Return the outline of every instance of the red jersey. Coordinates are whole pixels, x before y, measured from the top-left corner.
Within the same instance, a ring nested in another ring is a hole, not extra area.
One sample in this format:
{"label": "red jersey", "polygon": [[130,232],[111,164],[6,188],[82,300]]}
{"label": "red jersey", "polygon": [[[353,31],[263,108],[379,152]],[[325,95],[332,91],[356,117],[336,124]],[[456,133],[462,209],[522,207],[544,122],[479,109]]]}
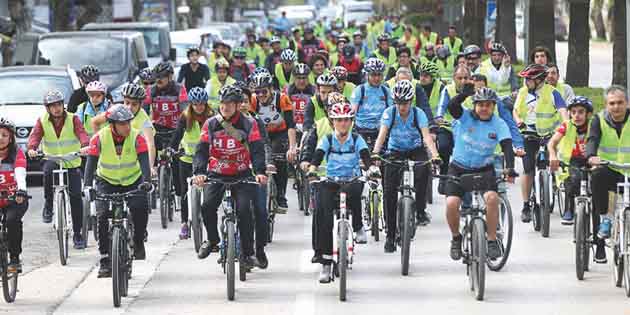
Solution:
{"label": "red jersey", "polygon": [[180,116],[183,111],[183,107],[182,105],[187,99],[187,93],[185,87],[172,82],[165,90],[160,91],[154,86],[151,92],[151,119],[154,125],[161,126],[170,129],[175,129]]}
{"label": "red jersey", "polygon": [[[585,127],[583,132],[580,132],[579,128],[578,128],[576,141],[572,151],[571,158],[579,158],[583,159],[586,157],[585,152],[586,145],[587,139],[587,133]],[[566,127],[567,122],[565,121],[557,128],[557,132],[564,136],[566,133],[567,125]]]}
{"label": "red jersey", "polygon": [[[26,169],[27,165],[26,159],[25,155],[22,150],[18,148],[14,157],[3,160],[0,164],[0,191],[4,192],[6,191],[11,196],[17,189],[17,182],[15,176],[15,168],[22,168]],[[0,208],[5,207],[9,204],[7,199],[0,199]]]}

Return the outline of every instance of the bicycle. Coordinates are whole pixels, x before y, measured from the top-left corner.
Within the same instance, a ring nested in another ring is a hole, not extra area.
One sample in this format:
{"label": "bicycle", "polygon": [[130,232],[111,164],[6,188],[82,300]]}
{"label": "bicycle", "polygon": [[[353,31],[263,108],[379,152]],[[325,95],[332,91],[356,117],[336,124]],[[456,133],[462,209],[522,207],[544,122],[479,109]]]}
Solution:
{"label": "bicycle", "polygon": [[530,197],[528,201],[532,210],[532,223],[535,231],[540,231],[543,238],[548,238],[550,230],[550,215],[553,207],[551,194],[553,190],[554,175],[550,172],[548,155],[546,145],[551,136],[541,137],[534,131],[530,130],[520,131],[526,141],[535,141],[539,142],[540,148],[536,156],[536,170],[535,179],[531,190]]}
{"label": "bicycle", "polygon": [[[84,194],[82,195],[83,215],[83,222],[81,234],[87,245],[88,240],[89,236],[89,231],[92,231],[93,237],[95,242],[98,242],[98,226],[95,207],[93,205],[90,201],[88,196]],[[91,186],[94,187],[94,185]]]}
{"label": "bicycle", "polygon": [[[173,217],[175,209],[175,192],[173,184],[173,172],[172,165],[173,159],[183,155],[183,151],[176,151],[169,147],[161,151],[158,156],[158,193],[160,201],[159,206],[160,209],[161,225],[163,229],[167,229],[168,223],[173,221]],[[164,134],[172,134],[172,132],[167,132]]]}
{"label": "bicycle", "polygon": [[[277,198],[277,186],[274,177],[274,175],[278,172],[275,170],[271,171],[267,171],[268,178],[267,187],[267,197],[268,221],[268,241],[270,244],[273,240],[276,213],[280,213]],[[272,160],[274,163],[278,161],[284,161],[287,157],[282,153],[272,153]]]}
{"label": "bicycle", "polygon": [[[347,194],[343,188],[358,182],[365,182],[363,175],[346,180],[342,180],[338,178],[322,177],[318,180],[310,182],[315,185],[332,184],[340,187],[339,194],[339,209],[334,211],[333,232],[333,246],[332,250],[333,270],[331,277],[334,281],[335,276],[339,276],[339,295],[340,301],[346,301],[347,297],[347,271],[352,268],[354,253],[354,247],[355,243],[353,236],[351,212],[349,212],[346,206]],[[313,174],[309,177],[317,177],[317,175]]]}
{"label": "bicycle", "polygon": [[187,198],[189,213],[189,218],[195,253],[198,253],[200,247],[203,240],[203,223],[200,208],[203,201],[203,188],[193,185],[191,176],[187,180],[188,189],[187,194]]}
{"label": "bicycle", "polygon": [[362,195],[364,225],[370,230],[370,234],[373,236],[375,241],[378,242],[380,238],[380,232],[385,226],[382,210],[382,203],[383,190],[381,182],[378,178],[367,178],[367,197]]}
{"label": "bicycle", "polygon": [[[308,216],[312,213],[310,207],[310,196],[311,190],[308,179],[305,172],[300,168],[299,162],[301,159],[297,160],[294,167],[295,171],[295,178],[294,187],[297,191],[298,198],[298,202],[300,211],[303,211],[305,216]],[[297,155],[300,156],[303,147],[307,137],[303,135],[302,140],[300,146],[297,150]]]}
{"label": "bicycle", "polygon": [[[15,301],[17,290],[19,271],[13,272],[8,272],[9,259],[8,229],[6,207],[1,209],[0,210],[0,271],[4,298],[7,303],[11,303]],[[15,195],[9,196],[9,191],[2,191],[0,194],[1,199],[15,200]],[[26,199],[31,199],[31,196],[27,196]]]}
{"label": "bicycle", "polygon": [[[498,182],[499,208],[499,214],[497,228],[497,240],[502,254],[500,258],[495,260],[488,259],[487,264],[489,269],[496,272],[501,270],[507,262],[511,250],[513,234],[513,218],[512,211],[507,192],[507,187],[505,182],[501,180]],[[495,174],[501,174],[503,169],[502,167],[503,161],[502,159],[499,161],[495,160]],[[501,167],[497,167],[497,163],[501,165]]]}

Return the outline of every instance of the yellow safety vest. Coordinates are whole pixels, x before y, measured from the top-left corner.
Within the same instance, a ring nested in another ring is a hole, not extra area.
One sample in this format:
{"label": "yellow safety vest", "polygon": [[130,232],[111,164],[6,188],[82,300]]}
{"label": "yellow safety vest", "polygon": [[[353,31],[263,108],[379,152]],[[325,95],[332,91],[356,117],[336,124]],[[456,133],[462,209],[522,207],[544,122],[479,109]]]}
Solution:
{"label": "yellow safety vest", "polygon": [[327,116],[325,112],[325,109],[320,106],[320,104],[318,101],[316,96],[314,94],[311,98],[311,102],[313,105],[315,110],[314,113],[314,121],[317,121],[323,118],[326,118],[327,120]]}
{"label": "yellow safety vest", "polygon": [[287,80],[284,74],[284,71],[282,63],[278,63],[275,65],[274,72],[275,76],[278,81],[280,90],[282,91],[285,87],[293,83],[294,83],[294,77],[295,76],[291,75],[289,80]]}
{"label": "yellow safety vest", "polygon": [[180,148],[184,148],[184,155],[180,157],[180,160],[187,163],[192,164],[196,149],[197,145],[200,141],[201,132],[200,125],[197,121],[193,121],[192,126],[190,130],[186,129],[180,143]]}
{"label": "yellow safety vest", "polygon": [[479,73],[487,77],[488,83],[488,87],[492,89],[500,96],[507,96],[511,94],[511,85],[509,79],[505,82],[500,83],[490,80],[489,72],[493,70],[494,66],[489,58],[481,63],[479,69]]}
{"label": "yellow safety vest", "polygon": [[[570,121],[566,121],[566,125],[567,127],[564,135],[558,144],[558,156],[559,160],[569,165],[571,159],[572,153],[578,137],[577,127]],[[558,172],[558,179],[563,182],[569,175],[569,173],[560,168]],[[585,136],[587,139],[588,135],[588,128],[590,128],[590,120],[586,121],[587,127],[587,132]]]}
{"label": "yellow safety vest", "polygon": [[[131,127],[141,132],[142,132],[147,121],[151,122],[150,118],[147,113],[143,109],[139,109],[135,116],[131,122]],[[151,127],[153,135],[155,135],[156,131],[154,127]]]}
{"label": "yellow safety vest", "polygon": [[[315,121],[315,127],[316,125],[318,143],[328,135],[333,133],[333,129],[327,117],[323,117]],[[318,175],[323,176],[325,175],[326,171],[326,159],[323,159],[320,165],[320,169],[318,171]]]}
{"label": "yellow safety vest", "polygon": [[[458,94],[456,88],[455,83],[451,83],[446,86],[446,90],[448,94],[450,99],[452,99]],[[472,110],[473,108],[472,98],[468,96],[462,104],[463,107],[467,109]],[[444,114],[444,120],[448,122],[452,122],[453,118],[447,108]]]}
{"label": "yellow safety vest", "polygon": [[393,66],[396,63],[397,59],[396,52],[394,48],[393,47],[389,47],[389,53],[388,58],[386,58],[380,53],[379,49],[374,50],[374,55],[379,59],[385,63],[386,67],[384,73],[388,73],[389,67]]}
{"label": "yellow safety vest", "polygon": [[[67,155],[72,153],[77,152],[81,149],[81,144],[76,134],[75,136],[73,121],[74,116],[67,113],[66,114],[65,120],[59,137],[57,137],[53,124],[49,119],[49,114],[45,113],[40,119],[44,133],[42,139],[42,151],[47,155],[56,156],[58,157]],[[81,166],[81,159],[78,157],[70,161],[63,161],[64,168],[76,168]]]}
{"label": "yellow safety vest", "polygon": [[356,87],[354,83],[346,81],[345,85],[344,86],[342,94],[346,97],[346,99],[350,100],[352,97],[353,92]]}
{"label": "yellow safety vest", "polygon": [[[600,112],[599,116],[601,132],[601,137],[598,149],[597,155],[601,158],[609,161],[613,161],[622,164],[630,163],[630,130],[628,121],[627,120],[622,129],[621,136],[618,136],[616,130],[605,121],[604,112]],[[610,166],[611,169],[623,174],[629,174],[630,172],[626,171]]]}
{"label": "yellow safety vest", "polygon": [[452,44],[450,38],[448,36],[443,39],[444,45],[448,47],[450,49],[451,55],[452,56],[456,56],[461,52],[461,48],[463,43],[461,39],[462,38],[457,37],[456,36]]}
{"label": "yellow safety vest", "polygon": [[426,45],[430,43],[434,46],[436,46],[437,42],[437,37],[438,37],[437,33],[433,32],[430,33],[429,38],[425,37],[423,33],[421,31],[419,35],[420,41],[422,46],[420,52],[421,55],[425,55],[426,51],[425,49]]}
{"label": "yellow safety vest", "polygon": [[434,79],[433,87],[429,96],[429,104],[434,116],[437,115],[437,105],[438,107],[441,92],[442,84],[439,80]]}
{"label": "yellow safety vest", "polygon": [[210,80],[210,85],[209,98],[208,103],[215,112],[218,111],[218,107],[220,102],[219,99],[219,92],[221,88],[225,85],[230,85],[236,82],[232,77],[228,76],[223,84],[219,81],[218,76],[214,75]]}
{"label": "yellow safety vest", "polygon": [[[536,112],[536,120],[535,124],[537,133],[542,136],[545,136],[555,131],[561,120],[559,115],[553,103],[553,96],[552,94],[555,89],[550,84],[545,84],[540,90],[535,110]],[[528,112],[528,107],[526,103],[526,99],[529,92],[527,87],[524,87],[519,90],[516,102],[516,107],[518,115],[523,121],[525,120]]]}
{"label": "yellow safety vest", "polygon": [[136,149],[136,139],[139,133],[138,130],[132,128],[130,134],[124,139],[122,151],[120,155],[117,154],[113,138],[112,132],[108,127],[98,132],[100,143],[100,153],[97,169],[97,176],[102,179],[113,185],[122,186],[129,186],[136,182],[141,176],[141,170]]}

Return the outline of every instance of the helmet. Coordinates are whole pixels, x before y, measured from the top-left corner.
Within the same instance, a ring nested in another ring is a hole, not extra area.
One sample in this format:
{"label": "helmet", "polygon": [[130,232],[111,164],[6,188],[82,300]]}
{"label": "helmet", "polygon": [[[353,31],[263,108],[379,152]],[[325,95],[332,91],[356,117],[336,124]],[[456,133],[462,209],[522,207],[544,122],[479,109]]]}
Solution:
{"label": "helmet", "polygon": [[218,72],[219,69],[228,69],[229,71],[230,66],[229,62],[226,60],[222,58],[218,60],[217,61],[215,64],[215,72]]}
{"label": "helmet", "polygon": [[338,81],[346,81],[348,77],[348,73],[347,69],[341,66],[335,66],[337,67],[333,67],[331,70],[332,75],[336,77]]}
{"label": "helmet", "polygon": [[325,73],[316,78],[316,84],[319,86],[335,86],[336,88],[337,82],[338,84],[336,77],[331,74],[327,73]]}
{"label": "helmet", "polygon": [[303,63],[297,63],[293,69],[293,75],[301,76],[305,76],[309,75],[311,71],[308,65],[307,65]]}
{"label": "helmet", "polygon": [[204,89],[200,87],[194,87],[189,90],[187,96],[189,101],[192,102],[196,102],[207,103],[209,98],[208,94],[205,89]]}
{"label": "helmet", "polygon": [[247,53],[245,48],[243,47],[237,47],[232,51],[232,55],[236,58],[240,57],[242,58],[246,57]]}
{"label": "helmet", "polygon": [[242,90],[240,88],[233,85],[225,85],[220,89],[219,94],[219,98],[221,102],[230,102],[228,101],[242,102],[244,98]]}
{"label": "helmet", "polygon": [[64,96],[62,92],[58,90],[50,90],[44,97],[44,98],[43,102],[45,106],[60,102],[64,103]]}
{"label": "helmet", "polygon": [[479,46],[472,44],[473,45],[469,45],[464,48],[463,53],[466,58],[480,58],[481,56],[481,50],[479,47]]}
{"label": "helmet", "polygon": [[415,94],[415,88],[411,81],[407,80],[403,80],[396,82],[392,92],[392,95],[395,102],[406,102],[410,101],[414,98]]}
{"label": "helmet", "polygon": [[429,50],[433,51],[435,50],[435,46],[433,44],[429,43],[427,43],[424,48],[425,48],[425,51],[429,51]]}
{"label": "helmet", "polygon": [[353,38],[359,36],[362,38],[363,36],[362,32],[358,30],[353,33]]}
{"label": "helmet", "polygon": [[272,44],[276,43],[280,44],[281,42],[281,40],[276,36],[272,36],[270,39],[270,45],[274,45]]}
{"label": "helmet", "polygon": [[188,58],[193,52],[196,52],[198,55],[200,52],[200,51],[198,47],[194,46],[192,47],[191,47],[187,49],[187,53],[186,54]]}
{"label": "helmet", "polygon": [[288,61],[293,62],[297,61],[297,56],[295,52],[293,50],[289,49],[285,49],[281,52],[280,59],[283,62]]}
{"label": "helmet", "polygon": [[146,95],[145,89],[141,86],[137,84],[133,83],[128,83],[124,85],[122,89],[122,93],[123,97],[139,100],[143,99],[147,96]]}
{"label": "helmet", "polygon": [[311,33],[311,35],[314,31],[313,27],[309,25],[308,25],[304,27],[303,32],[304,34]]}
{"label": "helmet", "polygon": [[347,101],[345,97],[342,93],[336,92],[332,92],[328,94],[327,100],[327,104],[330,105],[344,102],[348,102]]}
{"label": "helmet", "polygon": [[153,69],[153,73],[155,78],[162,78],[174,73],[173,68],[170,62],[166,61],[165,61],[158,63]]}
{"label": "helmet", "polygon": [[426,73],[430,75],[431,77],[435,78],[439,76],[439,70],[438,66],[434,63],[429,61],[430,62],[427,62],[421,63],[419,69],[421,74],[422,73]]}
{"label": "helmet", "polygon": [[352,45],[347,45],[343,47],[342,52],[344,57],[347,58],[352,58],[355,54],[355,47]]}
{"label": "helmet", "polygon": [[252,73],[253,76],[255,76],[261,73],[266,73],[270,75],[272,75],[271,74],[267,68],[263,67],[256,67]]}
{"label": "helmet", "polygon": [[243,81],[237,81],[233,83],[232,86],[239,88],[245,93],[245,91],[249,91],[249,88],[247,83]]}
{"label": "helmet", "polygon": [[593,106],[592,102],[589,98],[582,96],[575,96],[571,101],[568,106],[567,106],[569,110],[573,107],[578,106],[582,106],[586,108],[587,112],[592,113],[593,111]]}
{"label": "helmet", "polygon": [[491,101],[495,103],[496,105],[497,99],[497,95],[493,89],[485,87],[481,87],[483,88],[478,89],[474,95],[472,97],[473,103],[475,103],[485,101]]}
{"label": "helmet", "polygon": [[86,92],[99,92],[106,93],[107,91],[107,86],[103,83],[100,81],[93,81],[89,83],[88,83],[85,88]]}
{"label": "helmet", "polygon": [[14,134],[15,134],[16,128],[15,124],[10,120],[6,118],[2,117],[0,117],[0,128],[4,128],[8,129]]}
{"label": "helmet", "polygon": [[252,84],[254,88],[264,88],[269,87],[272,85],[273,81],[271,74],[263,72],[261,72],[253,77]]}
{"label": "helmet", "polygon": [[385,69],[385,65],[383,61],[377,58],[373,57],[366,60],[364,68],[367,73],[383,73]]}
{"label": "helmet", "polygon": [[151,68],[149,67],[148,67],[141,70],[140,71],[138,75],[143,82],[148,81],[148,82],[156,80],[155,79],[153,76],[153,72]]}
{"label": "helmet", "polygon": [[352,118],[354,117],[354,113],[349,103],[347,102],[339,102],[331,105],[328,111],[328,116],[330,119],[343,118]]}
{"label": "helmet", "polygon": [[498,42],[493,42],[490,48],[490,51],[491,53],[494,52],[506,53],[506,49],[502,43]]}
{"label": "helmet", "polygon": [[100,74],[99,69],[95,66],[90,64],[88,65],[84,65],[81,69],[79,73],[79,77],[81,78],[83,82],[87,83],[92,81],[99,80]]}
{"label": "helmet", "polygon": [[291,33],[293,33],[300,32],[300,28],[296,26],[291,29]]}
{"label": "helmet", "polygon": [[527,79],[542,79],[546,78],[548,70],[548,68],[544,65],[534,64],[530,64],[518,74],[520,76]]}
{"label": "helmet", "polygon": [[348,43],[349,41],[349,37],[346,33],[342,33],[338,35],[337,40],[338,44],[340,42],[343,42]]}
{"label": "helmet", "polygon": [[260,38],[259,36],[258,43],[269,42],[269,38],[265,37],[266,36],[261,36]]}
{"label": "helmet", "polygon": [[444,59],[448,58],[451,54],[449,47],[445,45],[442,45],[437,48],[436,53],[439,59]]}
{"label": "helmet", "polygon": [[391,39],[391,36],[387,33],[382,33],[384,34],[379,35],[377,39],[379,41],[377,42],[388,41],[388,43]]}
{"label": "helmet", "polygon": [[121,104],[116,104],[109,108],[106,113],[107,120],[111,123],[116,122],[124,122],[131,121],[134,117],[134,115],[128,107]]}

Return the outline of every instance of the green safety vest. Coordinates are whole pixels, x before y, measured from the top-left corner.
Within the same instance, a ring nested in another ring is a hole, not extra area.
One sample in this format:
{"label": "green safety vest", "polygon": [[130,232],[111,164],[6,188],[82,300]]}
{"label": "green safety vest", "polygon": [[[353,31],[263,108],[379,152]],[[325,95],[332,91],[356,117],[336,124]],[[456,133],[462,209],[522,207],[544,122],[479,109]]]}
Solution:
{"label": "green safety vest", "polygon": [[430,33],[429,38],[425,37],[423,33],[421,32],[420,32],[419,36],[422,47],[423,48],[419,51],[421,55],[425,55],[426,52],[425,47],[428,43],[430,43],[435,47],[437,44],[437,37],[438,37],[437,33],[433,32]]}
{"label": "green safety vest", "polygon": [[215,66],[218,60],[222,59],[224,60],[226,59],[222,56],[219,58],[218,59],[216,55],[213,51],[213,53],[211,53],[208,59],[208,63],[209,71],[211,72],[215,72]]}
{"label": "green safety vest", "polygon": [[282,63],[277,63],[275,66],[274,70],[274,74],[278,82],[280,90],[282,90],[287,86],[293,83],[294,81],[294,77],[295,76],[291,75],[288,81],[284,75],[284,71]]}
{"label": "green safety vest", "polygon": [[[535,124],[537,133],[542,136],[545,136],[555,131],[561,120],[557,111],[553,104],[553,97],[552,92],[556,89],[548,84],[544,84],[540,91],[535,110],[536,112],[536,120]],[[517,110],[518,115],[524,122],[528,112],[528,107],[526,103],[526,99],[528,92],[527,87],[524,87],[519,90],[515,105]]]}
{"label": "green safety vest", "polygon": [[399,24],[397,28],[392,30],[392,37],[396,38],[400,38],[399,39],[403,37],[404,33],[405,26],[403,24]]}
{"label": "green safety vest", "polygon": [[440,79],[447,80],[450,82],[452,79],[453,74],[454,70],[454,65],[452,61],[451,63],[450,57],[445,61],[441,60],[438,58],[435,62],[440,72]]}
{"label": "green safety vest", "polygon": [[[57,137],[53,124],[49,119],[49,114],[45,113],[40,119],[44,134],[42,138],[42,151],[47,155],[56,156],[58,157],[77,152],[81,149],[81,144],[76,134],[75,136],[73,121],[74,116],[67,113],[66,114],[65,120],[59,137]],[[80,167],[81,163],[80,156],[70,161],[63,161],[64,168],[75,168]]]}
{"label": "green safety vest", "polygon": [[141,170],[135,146],[137,137],[139,133],[138,130],[132,128],[130,134],[124,140],[123,147],[120,155],[117,154],[111,130],[108,128],[98,132],[100,141],[101,151],[97,167],[97,176],[102,179],[113,185],[122,186],[129,186],[137,181],[141,176]]}
{"label": "green safety vest", "polygon": [[412,35],[410,39],[405,39],[404,36],[401,37],[399,41],[404,43],[406,47],[407,47],[411,50],[412,54],[412,56],[414,52],[418,42],[418,39],[414,36]]}
{"label": "green safety vest", "polygon": [[389,47],[389,54],[388,58],[386,58],[380,53],[379,49],[374,50],[373,54],[379,59],[383,61],[385,63],[386,67],[384,73],[387,73],[388,69],[392,66],[397,62],[397,58],[395,49],[393,47]]}
{"label": "green safety vest", "polygon": [[[601,132],[601,137],[597,154],[602,159],[613,161],[622,164],[630,163],[630,130],[628,120],[624,125],[620,136],[618,136],[616,130],[612,127],[609,126],[604,117],[604,112],[600,112],[599,116]],[[628,175],[630,172],[619,169],[611,166],[608,167],[620,173]]]}
{"label": "green safety vest", "polygon": [[190,130],[186,129],[180,143],[180,148],[184,148],[184,155],[180,157],[180,160],[187,163],[192,164],[196,149],[197,145],[200,141],[201,131],[199,123],[195,119]]}
{"label": "green safety vest", "polygon": [[[455,83],[450,83],[445,87],[449,96],[450,99],[452,99],[458,94],[456,88]],[[474,106],[473,107],[472,98],[468,96],[462,104],[463,107],[467,109],[472,110]],[[452,122],[453,119],[451,115],[447,109],[444,115],[444,120],[450,122]]]}
{"label": "green safety vest", "polygon": [[[318,143],[324,139],[328,135],[333,133],[333,129],[327,117],[323,117],[315,121],[315,127],[316,125]],[[320,165],[320,169],[318,171],[318,176],[324,176],[326,173],[326,159],[323,159]]]}
{"label": "green safety vest", "polygon": [[482,62],[479,68],[479,73],[483,75],[487,78],[488,82],[488,87],[492,89],[500,96],[506,96],[511,95],[511,85],[508,77],[507,81],[500,83],[491,81],[488,73],[493,70],[494,66],[490,59],[486,59],[486,60]]}
{"label": "green safety vest", "polygon": [[345,85],[344,86],[342,94],[349,100],[352,98],[352,94],[354,90],[356,87],[354,83],[346,81]]}
{"label": "green safety vest", "polygon": [[437,115],[437,108],[439,101],[441,92],[442,84],[439,80],[434,80],[433,86],[431,92],[429,96],[429,104],[431,109],[434,116]]}
{"label": "green safety vest", "polygon": [[253,48],[249,46],[247,44],[245,48],[246,52],[246,60],[253,62],[258,66],[261,66],[261,63],[264,63],[264,55],[262,49],[259,45],[255,44]]}
{"label": "green safety vest", "polygon": [[[141,132],[142,132],[147,121],[151,121],[151,120],[147,113],[142,109],[140,109],[135,115],[135,116],[131,122],[131,127]],[[152,132],[154,136],[156,132],[155,128],[152,127]]]}
{"label": "green safety vest", "polygon": [[[575,146],[578,135],[577,128],[571,121],[567,121],[566,124],[567,127],[564,135],[560,141],[558,145],[558,156],[559,160],[567,164],[571,163],[570,162],[574,146]],[[563,182],[569,175],[569,173],[560,168],[557,173],[559,174],[558,179]],[[590,120],[586,122],[588,128],[590,128]],[[587,128],[586,139],[588,136],[588,130]]]}
{"label": "green safety vest", "polygon": [[565,102],[569,102],[567,101],[569,100],[565,99],[565,89],[566,85],[564,83],[560,82],[559,81],[555,87],[561,95]]}
{"label": "green safety vest", "polygon": [[[82,108],[81,112],[83,113],[83,125],[86,132],[90,137],[94,134],[94,130],[92,128],[91,123],[90,123],[92,118],[96,116],[87,115],[86,110],[87,102],[83,102],[77,107]],[[99,127],[102,128],[108,125],[108,123],[106,122]],[[79,111],[78,109],[77,112]]]}
{"label": "green safety vest", "polygon": [[317,121],[323,118],[326,118],[327,120],[327,114],[326,116],[325,110],[318,101],[316,96],[314,94],[311,98],[311,103],[313,104],[314,108],[314,121]]}
{"label": "green safety vest", "polygon": [[218,76],[214,75],[210,80],[210,85],[209,98],[208,103],[214,111],[217,111],[220,102],[219,99],[219,92],[221,88],[225,85],[230,85],[236,82],[232,77],[228,76],[225,81],[225,84],[223,84],[219,81]]}
{"label": "green safety vest", "polygon": [[[315,85],[316,87],[316,80],[315,73],[312,71],[311,71],[308,76],[308,80],[311,85]],[[322,74],[325,74],[329,73],[329,69],[327,67]]]}
{"label": "green safety vest", "polygon": [[450,49],[451,55],[452,56],[456,56],[461,52],[461,48],[463,43],[461,39],[462,38],[457,37],[456,36],[452,44],[451,40],[448,36],[443,39],[443,41],[444,45],[448,47]]}

